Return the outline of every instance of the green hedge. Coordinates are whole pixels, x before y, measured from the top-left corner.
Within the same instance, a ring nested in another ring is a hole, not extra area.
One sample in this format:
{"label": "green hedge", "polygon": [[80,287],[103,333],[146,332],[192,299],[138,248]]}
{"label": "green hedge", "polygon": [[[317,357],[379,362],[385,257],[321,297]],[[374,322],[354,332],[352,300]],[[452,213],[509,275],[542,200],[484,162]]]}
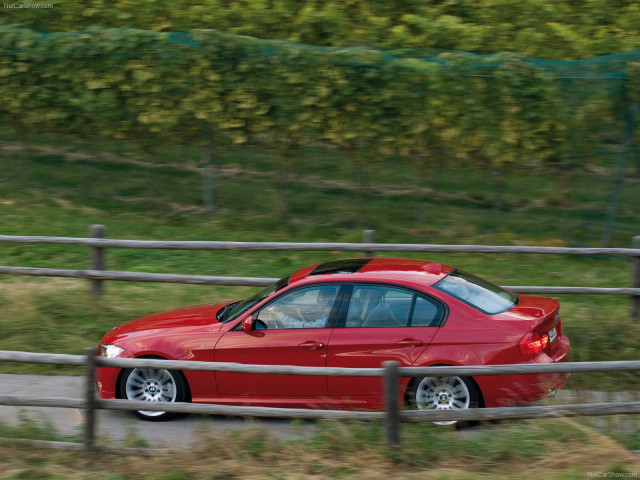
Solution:
{"label": "green hedge", "polygon": [[2,13],[3,21],[46,31],[77,31],[92,25],[113,28],[129,27],[157,31],[181,31],[212,28],[231,33],[262,38],[285,39],[323,46],[372,45],[391,47],[405,46],[472,51],[476,53],[511,51],[530,56],[567,60],[604,55],[640,48],[640,37],[636,34],[640,20],[640,6],[636,0],[609,0],[587,1],[565,0],[493,0],[471,1],[399,0],[353,0],[328,2],[324,0],[208,0],[200,3],[183,0],[125,0],[78,2],[59,0],[33,0],[32,2],[6,3]]}
{"label": "green hedge", "polygon": [[236,144],[258,139],[273,145],[299,145],[314,141],[327,142],[352,152],[398,155],[419,162],[439,157],[468,158],[500,167],[516,162],[545,162],[559,157],[572,116],[562,89],[549,70],[516,55],[481,57],[450,52],[424,59],[401,55],[396,51],[359,48],[316,48],[289,42],[266,41],[205,30],[180,35],[134,30],[90,29],[80,32],[41,34],[28,30],[7,27],[0,29],[0,108],[4,121],[24,129],[67,132],[87,137],[131,138],[154,145],[187,141],[201,142],[204,123]]}
{"label": "green hedge", "polygon": [[107,138],[129,139],[153,156],[168,146],[187,143],[212,146],[253,142],[281,152],[281,170],[292,168],[298,147],[320,142],[342,149],[365,186],[368,169],[375,168],[376,161],[403,161],[415,165],[418,183],[437,167],[452,161],[491,171],[499,197],[505,169],[553,170],[565,199],[570,196],[566,163],[597,162],[600,146],[630,143],[630,104],[635,101],[637,79],[639,51],[582,62],[547,62],[511,54],[482,56],[450,51],[428,57],[420,56],[421,50],[366,48],[320,48],[292,42],[263,40],[208,30],[172,34],[139,30],[92,28],[82,31],[41,34],[27,29],[0,27],[0,123],[26,133],[55,132],[70,134],[94,141]]}

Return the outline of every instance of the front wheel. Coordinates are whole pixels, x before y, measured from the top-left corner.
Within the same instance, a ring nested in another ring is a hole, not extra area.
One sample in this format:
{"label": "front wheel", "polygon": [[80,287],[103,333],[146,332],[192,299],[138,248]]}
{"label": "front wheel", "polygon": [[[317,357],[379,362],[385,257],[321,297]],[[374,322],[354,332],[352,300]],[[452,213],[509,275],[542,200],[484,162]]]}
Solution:
{"label": "front wheel", "polygon": [[[407,393],[410,406],[419,410],[444,409],[458,409],[477,408],[479,405],[479,397],[478,390],[473,381],[466,377],[424,377],[416,380],[409,388]],[[456,421],[442,421],[433,423],[440,425],[448,425],[456,423]]]}
{"label": "front wheel", "polygon": [[[123,399],[153,402],[184,402],[187,398],[186,381],[179,371],[163,369],[140,368],[126,369],[123,373],[120,384],[120,391]],[[142,419],[154,421],[167,420],[176,416],[174,412],[140,410],[132,412]]]}

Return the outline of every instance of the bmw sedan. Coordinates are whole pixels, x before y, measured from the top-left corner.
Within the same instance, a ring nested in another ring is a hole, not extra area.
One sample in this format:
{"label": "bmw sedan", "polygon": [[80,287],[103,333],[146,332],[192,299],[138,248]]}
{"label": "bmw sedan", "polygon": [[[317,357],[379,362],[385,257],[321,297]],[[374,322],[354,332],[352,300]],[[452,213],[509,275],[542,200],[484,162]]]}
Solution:
{"label": "bmw sedan", "polygon": [[[102,338],[97,354],[109,358],[146,358],[268,365],[377,368],[385,361],[396,361],[402,366],[477,365],[567,362],[570,346],[562,332],[558,301],[548,298],[515,294],[470,273],[445,264],[412,259],[360,258],[333,261],[302,268],[242,301],[213,303],[155,314],[116,327]],[[98,393],[105,399],[116,398],[154,402],[183,402],[299,408],[381,410],[382,406],[382,380],[377,377],[306,376],[219,372],[181,371],[166,369],[99,367],[97,378]],[[546,374],[402,378],[400,393],[403,403],[415,409],[443,409],[505,406],[539,400],[565,385],[569,374]],[[137,416],[150,420],[164,420],[174,415],[168,412],[138,411]]]}

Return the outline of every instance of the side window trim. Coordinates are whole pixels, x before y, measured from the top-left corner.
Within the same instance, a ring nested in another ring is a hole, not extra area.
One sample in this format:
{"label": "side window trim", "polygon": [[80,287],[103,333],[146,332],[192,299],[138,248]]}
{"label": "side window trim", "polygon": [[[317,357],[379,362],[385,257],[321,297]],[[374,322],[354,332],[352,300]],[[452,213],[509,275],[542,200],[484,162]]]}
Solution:
{"label": "side window trim", "polygon": [[341,323],[344,323],[349,305],[352,291],[352,285],[348,283],[334,283],[339,289],[334,302],[326,327],[333,329],[338,327]]}
{"label": "side window trim", "polygon": [[417,299],[417,293],[413,291],[413,294],[409,311],[408,317],[408,321],[407,326],[410,327],[412,326],[414,310]]}
{"label": "side window trim", "polygon": [[332,328],[345,328],[346,321],[349,308],[354,287],[354,284],[348,283],[343,283],[339,292],[338,295],[340,297],[339,302],[339,308],[334,316],[330,319],[330,323],[333,322]]}

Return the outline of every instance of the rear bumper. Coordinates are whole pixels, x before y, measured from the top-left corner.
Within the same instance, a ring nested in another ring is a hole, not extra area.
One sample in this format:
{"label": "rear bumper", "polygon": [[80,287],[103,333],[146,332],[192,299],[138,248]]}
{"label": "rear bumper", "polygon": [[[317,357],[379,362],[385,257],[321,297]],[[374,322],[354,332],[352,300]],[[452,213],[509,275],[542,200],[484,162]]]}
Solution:
{"label": "rear bumper", "polygon": [[[554,373],[552,374],[527,374],[474,377],[483,395],[484,407],[498,407],[538,401],[554,393],[565,385],[569,377],[569,373]],[[541,364],[567,362],[569,358],[570,342],[565,336],[559,336],[551,354],[544,353],[539,355],[527,362],[522,362],[528,364]]]}

